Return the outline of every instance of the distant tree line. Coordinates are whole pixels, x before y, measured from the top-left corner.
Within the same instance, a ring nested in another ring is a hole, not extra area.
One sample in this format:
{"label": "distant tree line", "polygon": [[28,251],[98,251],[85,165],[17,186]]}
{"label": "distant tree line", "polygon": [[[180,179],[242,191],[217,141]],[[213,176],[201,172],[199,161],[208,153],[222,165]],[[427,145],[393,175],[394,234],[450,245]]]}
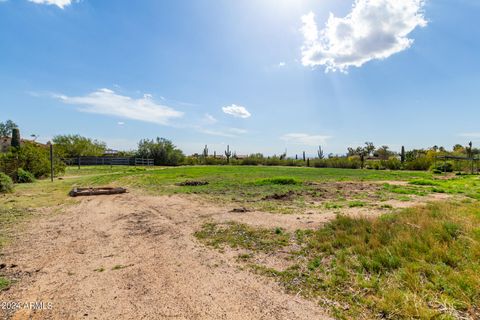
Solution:
{"label": "distant tree line", "polygon": [[[136,150],[119,152],[111,156],[146,158],[154,160],[154,164],[160,166],[199,165],[244,165],[289,166],[327,168],[369,169],[380,170],[431,170],[435,172],[457,171],[463,170],[470,165],[466,162],[452,160],[438,161],[439,158],[445,156],[472,159],[480,156],[480,150],[473,147],[472,142],[465,146],[457,144],[449,152],[443,147],[434,146],[427,149],[418,149],[406,150],[404,146],[397,152],[384,145],[377,147],[371,142],[366,142],[363,146],[349,147],[344,155],[325,154],[323,147],[319,146],[314,157],[308,157],[306,150],[293,156],[288,156],[286,151],[277,155],[267,156],[261,153],[251,154],[247,156],[239,156],[228,144],[224,151],[211,153],[207,144],[199,153],[187,156],[170,140],[158,137],[154,139],[141,139]],[[47,146],[34,141],[22,140],[18,126],[12,121],[0,122],[0,136],[11,137],[11,145],[7,152],[0,155],[0,159],[4,164],[13,159],[22,165],[7,170],[5,165],[0,170],[5,172],[9,170],[9,175],[15,180],[19,180],[18,168],[27,171],[35,177],[40,178],[47,175],[49,171],[49,156]],[[75,134],[55,136],[52,140],[56,159],[74,158],[88,156],[106,156],[107,146],[105,142]],[[56,172],[63,172],[62,165],[59,161]]]}

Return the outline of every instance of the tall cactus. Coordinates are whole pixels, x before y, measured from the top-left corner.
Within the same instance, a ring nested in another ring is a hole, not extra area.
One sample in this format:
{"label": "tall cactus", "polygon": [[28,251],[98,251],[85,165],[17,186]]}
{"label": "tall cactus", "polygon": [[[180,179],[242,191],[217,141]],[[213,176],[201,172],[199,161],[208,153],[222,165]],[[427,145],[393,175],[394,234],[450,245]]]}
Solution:
{"label": "tall cactus", "polygon": [[208,152],[208,147],[206,144],[205,146],[202,153],[203,160],[205,164],[207,164]]}
{"label": "tall cactus", "polygon": [[208,157],[208,147],[206,144],[203,151],[203,157],[206,158]]}
{"label": "tall cactus", "polygon": [[18,128],[13,128],[12,131],[11,147],[18,148],[20,148],[21,144],[20,132]]}
{"label": "tall cactus", "polygon": [[400,156],[401,158],[401,162],[403,165],[406,159],[405,147],[403,146],[402,146],[401,151],[401,155]]}
{"label": "tall cactus", "polygon": [[325,158],[324,153],[324,152],[321,146],[320,145],[317,151],[318,158],[320,159],[320,160]]}
{"label": "tall cactus", "polygon": [[232,155],[232,153],[229,148],[229,145],[227,145],[227,150],[225,151],[225,155],[227,159],[227,163],[229,163],[230,159],[230,158]]}
{"label": "tall cactus", "polygon": [[303,152],[303,160],[305,163],[306,159],[306,154],[304,150]]}

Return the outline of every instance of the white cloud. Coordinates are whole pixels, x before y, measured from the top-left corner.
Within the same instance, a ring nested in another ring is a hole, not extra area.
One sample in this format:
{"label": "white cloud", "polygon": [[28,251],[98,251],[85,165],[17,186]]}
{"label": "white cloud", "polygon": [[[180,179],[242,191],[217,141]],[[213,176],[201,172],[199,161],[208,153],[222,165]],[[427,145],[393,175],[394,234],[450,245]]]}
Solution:
{"label": "white cloud", "polygon": [[248,118],[252,115],[251,114],[246,108],[242,106],[238,106],[234,104],[230,105],[232,106],[223,107],[222,109],[224,113],[231,115],[235,117],[244,118]]}
{"label": "white cloud", "polygon": [[64,7],[71,5],[72,1],[73,0],[27,0],[29,1],[38,4],[55,5],[62,9],[64,9]]}
{"label": "white cloud", "polygon": [[317,26],[314,13],[310,13],[302,17],[303,26],[301,30],[304,36],[304,44],[302,48],[302,65],[307,66],[325,66],[327,72],[339,70],[345,72],[351,67],[360,67],[369,61],[386,59],[394,54],[410,48],[414,41],[407,36],[418,27],[423,27],[427,25],[423,10],[425,0],[355,0],[351,12],[344,18],[335,17],[332,12],[323,30],[319,30]]}
{"label": "white cloud", "polygon": [[54,96],[66,104],[79,105],[78,111],[90,113],[100,114],[113,116],[158,124],[166,125],[170,119],[182,117],[183,113],[179,111],[175,110],[170,107],[158,104],[153,100],[151,95],[145,94],[143,98],[139,99],[135,99],[127,96],[120,95],[109,89],[100,89],[87,95],[78,97],[70,97],[63,95]]}
{"label": "white cloud", "polygon": [[286,62],[280,62],[278,65],[278,67],[285,67],[286,66]]}
{"label": "white cloud", "polygon": [[207,113],[206,113],[203,118],[202,121],[203,124],[210,125],[217,123],[219,121],[216,118],[211,115]]}
{"label": "white cloud", "polygon": [[331,138],[331,136],[319,135],[311,135],[303,133],[290,133],[282,136],[281,139],[287,142],[295,144],[300,145],[312,146],[325,145],[327,140]]}
{"label": "white cloud", "polygon": [[120,126],[124,126],[125,124],[125,122],[122,122],[121,121],[117,122],[117,125]]}

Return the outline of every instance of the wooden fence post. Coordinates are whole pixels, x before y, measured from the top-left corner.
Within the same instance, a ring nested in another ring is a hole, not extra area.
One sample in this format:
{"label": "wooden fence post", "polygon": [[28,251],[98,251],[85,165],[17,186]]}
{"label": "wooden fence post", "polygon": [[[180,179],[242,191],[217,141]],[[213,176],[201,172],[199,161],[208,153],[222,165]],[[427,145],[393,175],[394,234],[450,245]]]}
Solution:
{"label": "wooden fence post", "polygon": [[54,178],[54,160],[53,149],[53,145],[50,141],[50,160],[51,178],[51,182],[53,182]]}

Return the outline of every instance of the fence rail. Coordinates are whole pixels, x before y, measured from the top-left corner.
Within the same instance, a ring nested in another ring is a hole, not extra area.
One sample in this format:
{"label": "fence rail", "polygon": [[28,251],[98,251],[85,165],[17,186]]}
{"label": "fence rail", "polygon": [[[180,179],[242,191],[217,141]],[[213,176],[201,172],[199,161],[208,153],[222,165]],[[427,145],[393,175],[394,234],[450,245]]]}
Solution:
{"label": "fence rail", "polygon": [[70,158],[64,159],[65,163],[70,166],[97,166],[102,165],[117,166],[121,165],[126,166],[154,166],[154,159],[139,158],[117,157],[77,157],[75,158]]}

